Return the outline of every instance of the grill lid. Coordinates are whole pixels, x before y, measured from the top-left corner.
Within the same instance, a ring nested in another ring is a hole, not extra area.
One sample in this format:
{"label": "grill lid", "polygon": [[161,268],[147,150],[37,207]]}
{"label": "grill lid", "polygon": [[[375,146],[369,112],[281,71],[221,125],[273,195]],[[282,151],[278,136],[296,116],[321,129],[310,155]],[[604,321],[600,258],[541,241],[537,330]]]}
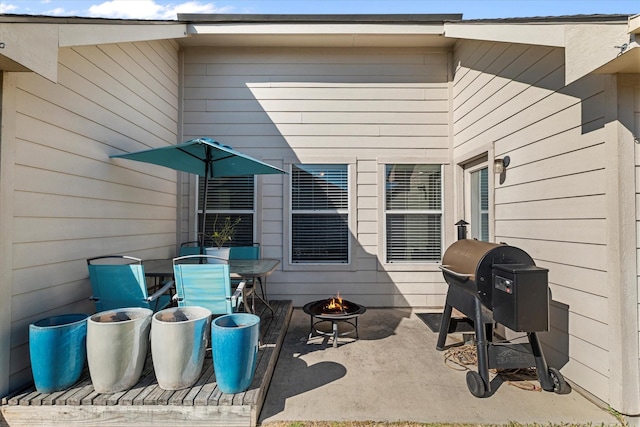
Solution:
{"label": "grill lid", "polygon": [[452,244],[445,252],[442,263],[443,270],[449,273],[458,275],[462,277],[466,277],[470,280],[475,281],[477,269],[481,261],[485,255],[496,248],[501,246],[500,244],[492,243],[469,239],[461,239]]}
{"label": "grill lid", "polygon": [[514,264],[535,265],[533,259],[524,251],[516,247],[505,244],[499,244],[480,241],[473,239],[462,239],[451,244],[444,254],[441,268],[446,281],[450,285],[457,286],[480,297],[483,304],[491,308],[491,302],[493,285],[492,280],[492,269],[494,264]]}

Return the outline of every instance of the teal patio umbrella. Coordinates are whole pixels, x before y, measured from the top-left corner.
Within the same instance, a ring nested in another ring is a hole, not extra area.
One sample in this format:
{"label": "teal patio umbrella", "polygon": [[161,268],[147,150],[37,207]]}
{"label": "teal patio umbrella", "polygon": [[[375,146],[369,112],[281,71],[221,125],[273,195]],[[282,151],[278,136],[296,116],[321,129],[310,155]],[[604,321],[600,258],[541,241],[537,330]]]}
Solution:
{"label": "teal patio umbrella", "polygon": [[[237,151],[210,138],[201,137],[179,144],[151,149],[130,153],[111,155],[110,158],[122,158],[160,165],[173,169],[205,177],[204,190],[203,211],[201,217],[201,231],[205,229],[205,222],[207,187],[207,179],[220,177],[247,176],[259,174],[285,174],[284,170],[275,167]],[[203,236],[201,242],[201,248],[204,243]]]}

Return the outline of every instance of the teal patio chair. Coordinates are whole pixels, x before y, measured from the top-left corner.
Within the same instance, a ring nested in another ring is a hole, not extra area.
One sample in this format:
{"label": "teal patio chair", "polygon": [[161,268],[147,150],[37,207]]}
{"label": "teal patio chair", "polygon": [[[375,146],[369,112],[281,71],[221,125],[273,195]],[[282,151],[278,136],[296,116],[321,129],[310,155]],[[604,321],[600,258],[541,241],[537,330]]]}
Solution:
{"label": "teal patio chair", "polygon": [[[179,306],[199,306],[209,309],[213,315],[231,314],[237,311],[243,300],[245,282],[240,282],[232,294],[229,266],[225,261],[214,256],[199,255],[190,255],[174,258],[173,263],[176,291],[175,298]],[[209,263],[208,259],[214,259],[219,262],[226,263]]]}
{"label": "teal patio chair", "polygon": [[251,259],[260,259],[260,247],[259,243],[255,243],[251,246],[230,246],[229,257],[230,260]]}
{"label": "teal patio chair", "polygon": [[199,241],[189,241],[181,244],[178,256],[180,257],[190,255],[198,255],[203,253],[201,246]]}
{"label": "teal patio chair", "polygon": [[178,255],[179,257],[183,256],[205,254],[205,248],[215,246],[215,243],[210,239],[205,239],[202,241],[188,241],[182,243],[179,249]]}
{"label": "teal patio chair", "polygon": [[[254,243],[250,246],[231,246],[229,253],[229,260],[254,260],[260,259],[260,243]],[[245,297],[251,295],[251,313],[255,312],[255,284],[253,279],[245,284]],[[262,283],[262,278],[257,279],[260,285],[260,289],[262,296],[262,300],[266,301],[266,297]],[[234,286],[238,283],[238,279],[232,279],[232,286]]]}
{"label": "teal patio chair", "polygon": [[173,281],[165,283],[152,295],[148,295],[147,283],[141,259],[129,256],[119,255],[108,255],[87,259],[88,270],[93,294],[90,298],[94,301],[97,312],[119,308],[134,307],[148,308],[155,312],[168,306],[171,302],[171,295],[168,293],[174,285]]}

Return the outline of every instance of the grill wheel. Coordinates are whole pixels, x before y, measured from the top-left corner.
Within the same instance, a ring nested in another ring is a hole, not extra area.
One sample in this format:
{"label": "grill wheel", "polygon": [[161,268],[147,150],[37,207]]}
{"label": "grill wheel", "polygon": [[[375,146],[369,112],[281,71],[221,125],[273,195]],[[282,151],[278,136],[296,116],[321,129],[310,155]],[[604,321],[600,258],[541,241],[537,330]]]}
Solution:
{"label": "grill wheel", "polygon": [[551,366],[548,371],[553,384],[553,391],[558,394],[568,394],[571,390],[570,386],[566,382],[563,376],[559,371],[559,370]]}
{"label": "grill wheel", "polygon": [[478,372],[474,371],[468,371],[466,375],[466,380],[469,391],[476,397],[481,398],[486,397],[487,393],[487,388],[481,376]]}

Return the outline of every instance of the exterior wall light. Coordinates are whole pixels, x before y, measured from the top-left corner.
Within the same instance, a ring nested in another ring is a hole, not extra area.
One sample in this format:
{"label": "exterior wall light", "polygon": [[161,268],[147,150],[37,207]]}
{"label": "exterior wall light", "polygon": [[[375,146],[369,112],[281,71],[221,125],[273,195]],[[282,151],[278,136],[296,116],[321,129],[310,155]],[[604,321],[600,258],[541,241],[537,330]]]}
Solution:
{"label": "exterior wall light", "polygon": [[494,162],[494,170],[495,174],[500,174],[504,173],[505,169],[509,166],[510,162],[510,157],[508,156],[503,157],[505,158],[499,159],[495,159]]}

